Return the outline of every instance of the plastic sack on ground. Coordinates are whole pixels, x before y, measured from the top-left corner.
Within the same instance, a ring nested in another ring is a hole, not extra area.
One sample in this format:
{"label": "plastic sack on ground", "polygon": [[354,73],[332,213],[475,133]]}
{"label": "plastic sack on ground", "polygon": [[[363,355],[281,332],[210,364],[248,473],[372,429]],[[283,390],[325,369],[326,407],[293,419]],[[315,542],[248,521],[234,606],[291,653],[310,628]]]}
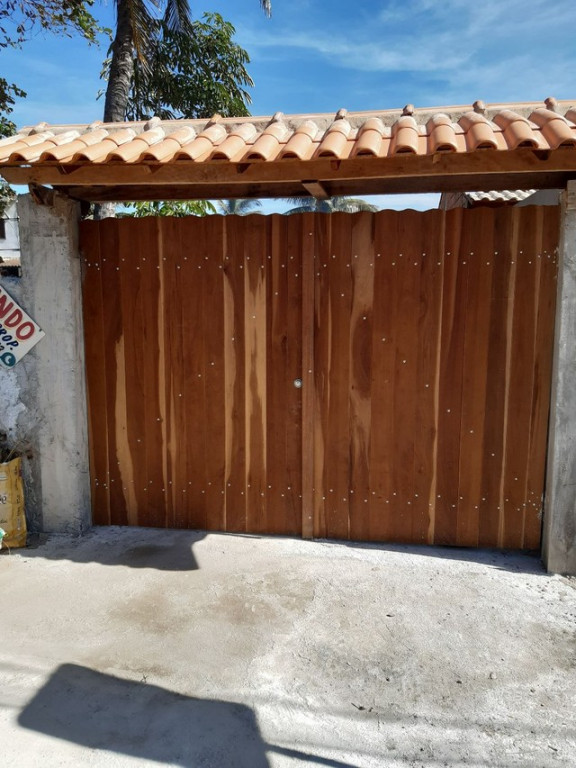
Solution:
{"label": "plastic sack on ground", "polygon": [[21,472],[21,458],[16,458],[0,464],[0,528],[4,529],[5,535],[2,539],[2,545],[10,548],[15,547],[24,547],[26,543],[26,524],[24,504],[23,486]]}

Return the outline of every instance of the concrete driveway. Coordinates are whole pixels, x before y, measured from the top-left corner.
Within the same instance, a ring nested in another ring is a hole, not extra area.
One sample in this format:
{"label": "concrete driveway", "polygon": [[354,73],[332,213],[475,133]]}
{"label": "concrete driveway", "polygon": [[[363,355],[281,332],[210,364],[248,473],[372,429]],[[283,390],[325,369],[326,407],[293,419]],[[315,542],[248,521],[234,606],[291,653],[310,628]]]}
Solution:
{"label": "concrete driveway", "polygon": [[216,768],[245,768],[461,766],[541,768],[576,765],[576,580],[546,576],[536,556],[451,549],[382,546],[123,528],[98,528],[82,539],[52,537],[32,549],[0,553],[1,620],[0,673],[0,761],[2,766],[182,766]]}

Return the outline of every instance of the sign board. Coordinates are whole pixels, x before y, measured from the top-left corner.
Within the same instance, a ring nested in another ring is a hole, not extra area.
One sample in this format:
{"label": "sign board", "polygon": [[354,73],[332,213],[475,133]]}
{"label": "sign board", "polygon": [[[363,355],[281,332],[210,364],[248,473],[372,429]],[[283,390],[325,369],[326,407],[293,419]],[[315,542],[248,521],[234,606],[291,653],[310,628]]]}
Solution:
{"label": "sign board", "polygon": [[45,334],[40,328],[16,303],[6,291],[0,285],[0,367],[13,367]]}

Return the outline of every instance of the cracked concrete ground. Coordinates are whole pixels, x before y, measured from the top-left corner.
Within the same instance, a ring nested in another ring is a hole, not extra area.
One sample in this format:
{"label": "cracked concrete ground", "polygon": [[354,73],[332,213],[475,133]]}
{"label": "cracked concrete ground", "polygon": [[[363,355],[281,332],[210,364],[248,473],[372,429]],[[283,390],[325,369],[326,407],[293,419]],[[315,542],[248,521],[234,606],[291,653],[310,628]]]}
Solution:
{"label": "cracked concrete ground", "polygon": [[1,619],[0,694],[1,766],[90,766],[96,768],[159,765],[217,768],[296,768],[300,766],[347,768],[450,766],[546,768],[576,765],[576,580],[546,575],[536,556],[485,551],[369,545],[140,529],[96,528],[81,540],[56,535],[30,549],[0,553]]}

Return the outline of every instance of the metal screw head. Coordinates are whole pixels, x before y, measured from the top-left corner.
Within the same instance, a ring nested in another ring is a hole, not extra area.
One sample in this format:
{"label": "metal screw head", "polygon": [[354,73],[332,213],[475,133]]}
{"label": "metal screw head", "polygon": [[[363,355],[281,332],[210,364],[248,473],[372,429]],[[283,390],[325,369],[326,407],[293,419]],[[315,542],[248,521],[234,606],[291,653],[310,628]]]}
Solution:
{"label": "metal screw head", "polygon": [[298,389],[302,388],[303,383],[302,380],[303,379],[297,378],[295,379],[294,380],[294,387]]}

